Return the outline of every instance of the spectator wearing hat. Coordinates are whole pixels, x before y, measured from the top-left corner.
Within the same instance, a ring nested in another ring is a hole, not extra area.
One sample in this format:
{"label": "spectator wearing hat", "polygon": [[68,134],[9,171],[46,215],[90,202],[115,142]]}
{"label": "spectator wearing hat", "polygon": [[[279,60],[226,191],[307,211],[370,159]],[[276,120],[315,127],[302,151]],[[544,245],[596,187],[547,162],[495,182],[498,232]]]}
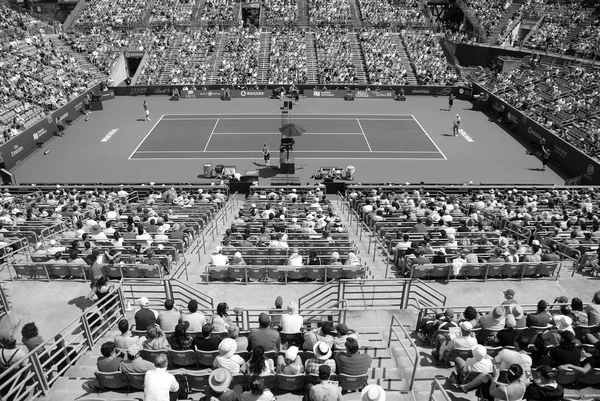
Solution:
{"label": "spectator wearing hat", "polygon": [[117,349],[113,341],[109,341],[101,345],[101,352],[102,356],[97,359],[97,368],[99,372],[114,372],[119,371],[119,367],[124,358],[117,356]]}
{"label": "spectator wearing hat", "polygon": [[246,372],[247,366],[244,360],[240,355],[236,354],[237,348],[237,343],[232,338],[226,338],[219,342],[218,348],[219,354],[215,359],[213,363],[213,368],[222,368],[227,370],[233,375],[239,374],[241,372]]}
{"label": "spectator wearing hat", "polygon": [[555,261],[559,261],[561,260],[560,256],[556,253],[557,251],[557,247],[555,243],[551,243],[548,248],[548,252],[542,254],[541,258],[543,262],[549,261],[551,262]]}
{"label": "spectator wearing hat", "polygon": [[[437,314],[434,319],[430,318],[424,319],[420,326],[418,335],[420,339],[426,342],[430,338],[436,334],[438,330],[448,330],[452,327],[458,327],[458,324],[454,320],[454,309],[448,308],[442,313]],[[435,350],[438,351],[442,343],[437,341],[437,338],[433,338],[435,346]]]}
{"label": "spectator wearing hat", "polygon": [[140,347],[136,345],[131,345],[127,350],[127,358],[121,362],[119,370],[123,373],[144,373],[155,368],[154,363],[144,360],[140,355]]}
{"label": "spectator wearing hat", "polygon": [[505,322],[505,308],[501,306],[498,306],[493,308],[490,312],[484,315],[480,316],[479,320],[481,328],[484,330],[495,331],[499,331],[504,328]]}
{"label": "spectator wearing hat", "polygon": [[531,373],[532,359],[527,353],[527,349],[529,345],[529,340],[526,336],[520,335],[515,339],[514,345],[515,349],[502,349],[494,359],[494,361],[498,368],[498,370],[506,370],[514,364],[520,365],[526,373],[527,378],[531,378]]}
{"label": "spectator wearing hat", "polygon": [[[476,345],[471,349],[472,351],[473,357],[467,359],[466,361],[459,357],[455,357],[455,369],[458,380],[457,384],[453,387],[458,387],[464,392],[468,392],[476,388],[489,381],[489,376],[493,371],[493,363],[491,358],[487,354],[486,348],[482,345]],[[469,373],[479,374],[467,382],[464,381],[470,376]]]}
{"label": "spectator wearing hat", "polygon": [[522,306],[517,304],[513,307],[511,312],[515,319],[517,329],[527,327],[526,324],[526,316],[525,314]]}
{"label": "spectator wearing hat", "polygon": [[235,324],[231,324],[227,329],[228,337],[236,341],[237,347],[237,348],[236,352],[240,352],[245,351],[248,349],[248,338],[244,336],[239,336],[240,332],[239,328],[240,327]]}
{"label": "spectator wearing hat", "polygon": [[544,300],[540,300],[537,305],[537,309],[536,313],[531,313],[527,315],[526,320],[526,325],[529,327],[545,327],[549,325],[550,320],[551,316],[548,310],[548,303]]}
{"label": "spectator wearing hat", "polygon": [[198,301],[193,299],[188,302],[188,313],[181,312],[181,322],[187,321],[190,325],[188,330],[194,332],[198,332],[202,330],[207,321],[205,316],[202,312],[198,310]]}
{"label": "spectator wearing hat", "polygon": [[145,331],[149,326],[153,325],[157,322],[158,314],[157,310],[150,309],[150,303],[147,297],[141,297],[138,302],[140,309],[136,312],[134,317],[135,321],[135,329],[138,331]]}
{"label": "spectator wearing hat", "polygon": [[505,326],[501,331],[497,332],[492,341],[491,345],[504,347],[511,346],[514,344],[516,337],[521,333],[517,330],[515,330],[516,326],[516,319],[512,314],[508,314],[505,320]]}
{"label": "spectator wearing hat", "polygon": [[155,368],[146,372],[144,380],[144,400],[149,401],[176,401],[179,397],[180,388],[175,376],[167,371],[168,359],[166,354],[160,354],[155,359],[154,364]]}
{"label": "spectator wearing hat", "polygon": [[215,266],[225,266],[229,265],[229,261],[227,257],[228,256],[223,255],[222,252],[223,247],[221,246],[217,246],[214,251],[211,255],[211,260],[210,265]]}
{"label": "spectator wearing hat", "polygon": [[262,312],[259,316],[259,328],[251,329],[249,335],[249,348],[253,349],[259,345],[263,346],[265,351],[278,351],[280,347],[280,339],[278,331],[270,327],[271,322],[268,314]]}
{"label": "spectator wearing hat", "polygon": [[168,340],[172,350],[178,351],[182,351],[186,350],[193,349],[193,338],[187,334],[187,330],[189,326],[189,322],[184,322],[176,325],[173,336]]}
{"label": "spectator wearing hat", "polygon": [[207,323],[202,326],[201,333],[194,338],[194,345],[198,350],[205,351],[213,351],[218,350],[219,345],[221,341],[220,336],[213,336],[213,324]]}
{"label": "spectator wearing hat", "polygon": [[301,358],[298,354],[299,352],[299,348],[295,346],[291,346],[285,351],[285,356],[280,354],[277,358],[277,373],[281,373],[287,375],[296,375],[304,373],[304,367]]}
{"label": "spectator wearing hat", "polygon": [[336,353],[335,358],[334,357],[337,367],[337,374],[358,375],[366,374],[371,365],[372,358],[369,354],[359,352],[359,346],[357,340],[352,337],[347,337],[345,344],[345,352]]}
{"label": "spectator wearing hat", "polygon": [[236,253],[235,251],[232,261],[231,265],[243,266],[247,265],[247,264],[243,258],[241,252],[237,251]]}
{"label": "spectator wearing hat", "polygon": [[257,375],[252,375],[248,382],[249,391],[243,392],[240,397],[240,401],[274,401],[275,397],[268,387],[266,387],[264,383],[264,379]]}
{"label": "spectator wearing hat", "polygon": [[228,388],[230,387],[232,380],[232,374],[227,369],[219,368],[212,371],[209,377],[209,384],[204,397],[200,400],[205,401],[211,401],[214,397],[220,401],[237,401],[238,399],[237,395],[234,390]]}
{"label": "spectator wearing hat", "polygon": [[292,248],[290,251],[290,255],[287,261],[287,265],[290,266],[295,267],[299,267],[303,266],[303,259],[296,248]]}
{"label": "spectator wearing hat", "polygon": [[469,350],[473,348],[477,344],[477,340],[473,334],[473,326],[468,321],[464,321],[459,323],[460,335],[453,338],[448,341],[444,335],[444,339],[438,338],[439,343],[445,340],[445,348],[442,344],[439,351],[439,359],[444,361],[448,363],[447,357],[453,349],[462,350]]}
{"label": "spectator wearing hat", "polygon": [[512,289],[508,289],[503,292],[505,299],[506,300],[502,302],[502,305],[509,305],[518,304],[518,302],[514,299],[515,293],[516,292]]}
{"label": "spectator wearing hat", "polygon": [[331,347],[326,343],[322,341],[318,341],[313,348],[314,358],[307,359],[305,363],[305,370],[307,374],[317,374],[319,370],[319,366],[324,365],[328,365],[334,373],[336,370],[336,361],[330,358],[332,354]]}
{"label": "spectator wearing hat", "polygon": [[361,401],[386,401],[386,394],[383,388],[378,385],[374,384],[370,384],[361,390]]}
{"label": "spectator wearing hat", "polygon": [[167,299],[164,303],[165,310],[158,312],[157,322],[163,332],[169,332],[174,331],[176,326],[180,320],[181,316],[180,312],[174,309],[174,299]]}
{"label": "spectator wearing hat", "polygon": [[527,388],[525,392],[524,399],[533,400],[556,401],[562,401],[564,394],[564,390],[562,386],[555,381],[556,372],[557,371],[548,365],[541,365],[536,370],[538,374],[534,381]]}
{"label": "spectator wearing hat", "polygon": [[318,374],[320,383],[307,387],[308,393],[308,401],[343,401],[342,390],[337,383],[329,380],[331,373],[335,371],[328,365],[320,365],[314,373]]}

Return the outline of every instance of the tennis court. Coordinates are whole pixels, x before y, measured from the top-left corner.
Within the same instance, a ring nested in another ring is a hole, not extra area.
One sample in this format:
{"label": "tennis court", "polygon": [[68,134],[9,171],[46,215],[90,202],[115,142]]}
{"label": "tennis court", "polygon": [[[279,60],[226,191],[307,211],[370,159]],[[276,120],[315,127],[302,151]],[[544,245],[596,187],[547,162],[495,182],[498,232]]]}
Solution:
{"label": "tennis court", "polygon": [[[301,137],[296,138],[294,152],[297,160],[340,159],[351,159],[374,160],[378,159],[399,160],[446,160],[445,156],[413,115],[383,115],[371,114],[355,115],[293,114],[289,120],[307,130]],[[129,160],[209,159],[228,160],[256,160],[262,157],[262,147],[265,142],[274,153],[279,149],[281,135],[278,130],[286,121],[278,114],[166,114],[162,115],[130,155]]]}

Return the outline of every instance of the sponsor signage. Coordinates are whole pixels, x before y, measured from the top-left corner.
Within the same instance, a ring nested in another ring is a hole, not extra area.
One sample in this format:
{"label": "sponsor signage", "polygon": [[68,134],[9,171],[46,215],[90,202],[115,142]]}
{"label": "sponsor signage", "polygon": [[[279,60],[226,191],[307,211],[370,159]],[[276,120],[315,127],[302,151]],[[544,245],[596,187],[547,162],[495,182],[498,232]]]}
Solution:
{"label": "sponsor signage", "polygon": [[356,90],[358,91],[354,91],[354,94],[355,98],[392,98],[396,95],[394,91],[378,91],[360,90]]}
{"label": "sponsor signage", "polygon": [[[582,176],[581,183],[584,185],[600,185],[599,165],[596,161],[569,143],[565,141],[521,112],[490,93],[488,102],[491,108],[495,110],[500,110],[503,104],[507,112],[504,118],[504,122],[509,122],[514,125],[516,133],[527,142],[537,144],[543,138],[546,142],[546,148],[551,149],[550,160],[558,165],[573,176]],[[486,90],[476,85],[475,91],[479,93]]]}
{"label": "sponsor signage", "polygon": [[126,58],[143,58],[143,57],[145,54],[145,52],[143,51],[128,51],[123,53]]}
{"label": "sponsor signage", "polygon": [[261,98],[269,97],[269,93],[271,93],[265,90],[253,89],[247,89],[245,90],[232,90],[231,89],[230,94],[232,98],[238,98],[240,97],[245,98],[254,97],[252,98],[263,97]]}
{"label": "sponsor signage", "polygon": [[343,98],[348,92],[345,90],[309,90],[308,93],[305,91],[306,92],[308,97],[321,98]]}
{"label": "sponsor signage", "polygon": [[[56,118],[59,117],[65,121],[76,119],[81,113],[80,111],[83,98],[89,91],[76,98],[60,109],[51,114],[4,144],[0,146],[0,151],[8,170],[13,167],[36,149],[38,142],[45,142],[58,130],[56,124]],[[97,90],[100,85],[96,85],[91,91]]]}
{"label": "sponsor signage", "polygon": [[220,98],[221,94],[221,92],[216,90],[189,90],[187,91],[182,91],[180,94],[182,99],[183,98],[191,99],[196,98]]}

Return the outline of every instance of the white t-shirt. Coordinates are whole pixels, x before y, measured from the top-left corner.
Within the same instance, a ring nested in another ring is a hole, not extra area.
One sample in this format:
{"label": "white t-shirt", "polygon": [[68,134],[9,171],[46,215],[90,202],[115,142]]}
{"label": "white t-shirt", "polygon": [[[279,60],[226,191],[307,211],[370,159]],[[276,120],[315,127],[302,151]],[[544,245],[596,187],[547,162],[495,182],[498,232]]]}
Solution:
{"label": "white t-shirt", "polygon": [[280,321],[281,331],[287,333],[296,333],[301,331],[303,324],[303,319],[301,315],[295,314],[286,314],[282,315]]}

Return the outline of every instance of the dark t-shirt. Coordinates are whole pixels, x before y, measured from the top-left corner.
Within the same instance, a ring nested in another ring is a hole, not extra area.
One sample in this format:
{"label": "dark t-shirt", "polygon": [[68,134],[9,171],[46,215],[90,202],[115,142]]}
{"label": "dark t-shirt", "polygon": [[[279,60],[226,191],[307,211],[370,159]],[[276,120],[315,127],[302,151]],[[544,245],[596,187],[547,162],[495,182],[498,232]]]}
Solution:
{"label": "dark t-shirt", "polygon": [[213,351],[217,350],[221,340],[218,336],[212,336],[207,339],[203,338],[201,335],[196,337],[193,341],[193,343],[198,350],[205,351]]}
{"label": "dark t-shirt", "polygon": [[562,401],[564,394],[564,390],[560,384],[557,384],[556,388],[548,386],[539,386],[536,384],[532,384],[527,387],[525,394],[523,398],[532,401]]}
{"label": "dark t-shirt", "polygon": [[236,401],[238,398],[234,390],[228,389],[226,390],[222,393],[218,393],[214,392],[210,386],[208,386],[204,397],[201,398],[201,401],[210,401],[212,396],[216,398],[220,401]]}
{"label": "dark t-shirt", "polygon": [[564,349],[560,347],[553,347],[550,351],[550,356],[552,357],[553,363],[551,366],[556,367],[566,364],[578,365],[579,364],[581,352],[576,348],[571,351]]}
{"label": "dark t-shirt", "polygon": [[516,338],[520,333],[520,331],[512,329],[505,329],[501,330],[497,333],[498,343],[497,345],[504,347],[507,346],[513,346]]}

